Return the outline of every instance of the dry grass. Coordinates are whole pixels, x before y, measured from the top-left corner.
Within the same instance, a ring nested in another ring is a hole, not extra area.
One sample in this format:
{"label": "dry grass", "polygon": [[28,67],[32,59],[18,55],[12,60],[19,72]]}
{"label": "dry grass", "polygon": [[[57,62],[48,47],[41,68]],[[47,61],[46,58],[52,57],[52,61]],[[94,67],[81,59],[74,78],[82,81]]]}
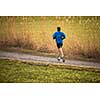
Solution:
{"label": "dry grass", "polygon": [[56,27],[59,26],[63,27],[62,28],[62,32],[63,30],[67,35],[68,36],[64,44],[64,48],[63,48],[66,55],[80,55],[84,56],[88,58],[99,58],[100,56],[100,26],[100,20],[99,22],[100,17],[72,17],[68,16],[70,17],[0,17],[0,47],[17,47],[31,49],[43,52],[54,52],[56,53],[57,51],[55,42],[52,39],[52,34],[56,31]]}

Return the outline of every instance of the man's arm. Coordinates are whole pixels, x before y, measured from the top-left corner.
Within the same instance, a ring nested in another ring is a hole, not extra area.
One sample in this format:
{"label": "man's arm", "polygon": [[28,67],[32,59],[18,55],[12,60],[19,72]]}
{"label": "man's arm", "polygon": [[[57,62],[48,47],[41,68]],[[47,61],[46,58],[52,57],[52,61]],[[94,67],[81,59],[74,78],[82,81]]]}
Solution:
{"label": "man's arm", "polygon": [[66,36],[63,32],[62,34],[62,39],[65,39],[66,37]]}
{"label": "man's arm", "polygon": [[56,39],[56,34],[54,33],[52,37],[54,38],[52,39]]}

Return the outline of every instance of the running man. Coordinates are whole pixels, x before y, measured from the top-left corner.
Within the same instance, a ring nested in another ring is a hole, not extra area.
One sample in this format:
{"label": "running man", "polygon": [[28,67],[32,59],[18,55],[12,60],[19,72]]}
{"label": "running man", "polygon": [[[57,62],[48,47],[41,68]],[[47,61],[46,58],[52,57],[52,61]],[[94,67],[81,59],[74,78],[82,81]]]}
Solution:
{"label": "running man", "polygon": [[59,62],[61,58],[63,62],[65,62],[64,55],[62,48],[63,44],[63,39],[67,38],[66,37],[66,36],[62,31],[61,33],[61,28],[59,27],[57,27],[57,33],[56,31],[53,35],[53,39],[56,39],[56,44],[58,49],[59,55],[57,59],[58,59]]}

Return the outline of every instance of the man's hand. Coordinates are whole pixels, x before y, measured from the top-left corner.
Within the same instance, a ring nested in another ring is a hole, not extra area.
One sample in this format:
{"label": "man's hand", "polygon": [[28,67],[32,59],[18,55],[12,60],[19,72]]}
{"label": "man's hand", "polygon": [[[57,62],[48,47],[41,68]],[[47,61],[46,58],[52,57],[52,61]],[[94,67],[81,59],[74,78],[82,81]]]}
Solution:
{"label": "man's hand", "polygon": [[56,37],[53,37],[53,39],[56,39]]}
{"label": "man's hand", "polygon": [[66,38],[62,36],[62,39],[64,39]]}

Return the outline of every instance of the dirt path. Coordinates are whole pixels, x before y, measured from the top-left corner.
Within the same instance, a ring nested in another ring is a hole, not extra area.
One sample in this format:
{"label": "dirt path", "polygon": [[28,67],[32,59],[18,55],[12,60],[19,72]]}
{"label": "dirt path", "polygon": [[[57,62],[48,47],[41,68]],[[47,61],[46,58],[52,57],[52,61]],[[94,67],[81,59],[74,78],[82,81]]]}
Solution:
{"label": "dirt path", "polygon": [[77,65],[83,67],[96,67],[100,68],[100,63],[90,62],[83,61],[71,60],[66,60],[65,63],[59,62],[58,62],[56,58],[45,57],[41,56],[34,56],[29,54],[21,53],[16,53],[12,52],[14,53],[10,52],[6,52],[0,51],[0,58],[3,59],[12,59],[12,58],[17,60],[30,61],[35,61],[46,62],[56,64],[62,64],[66,65],[77,66]]}

